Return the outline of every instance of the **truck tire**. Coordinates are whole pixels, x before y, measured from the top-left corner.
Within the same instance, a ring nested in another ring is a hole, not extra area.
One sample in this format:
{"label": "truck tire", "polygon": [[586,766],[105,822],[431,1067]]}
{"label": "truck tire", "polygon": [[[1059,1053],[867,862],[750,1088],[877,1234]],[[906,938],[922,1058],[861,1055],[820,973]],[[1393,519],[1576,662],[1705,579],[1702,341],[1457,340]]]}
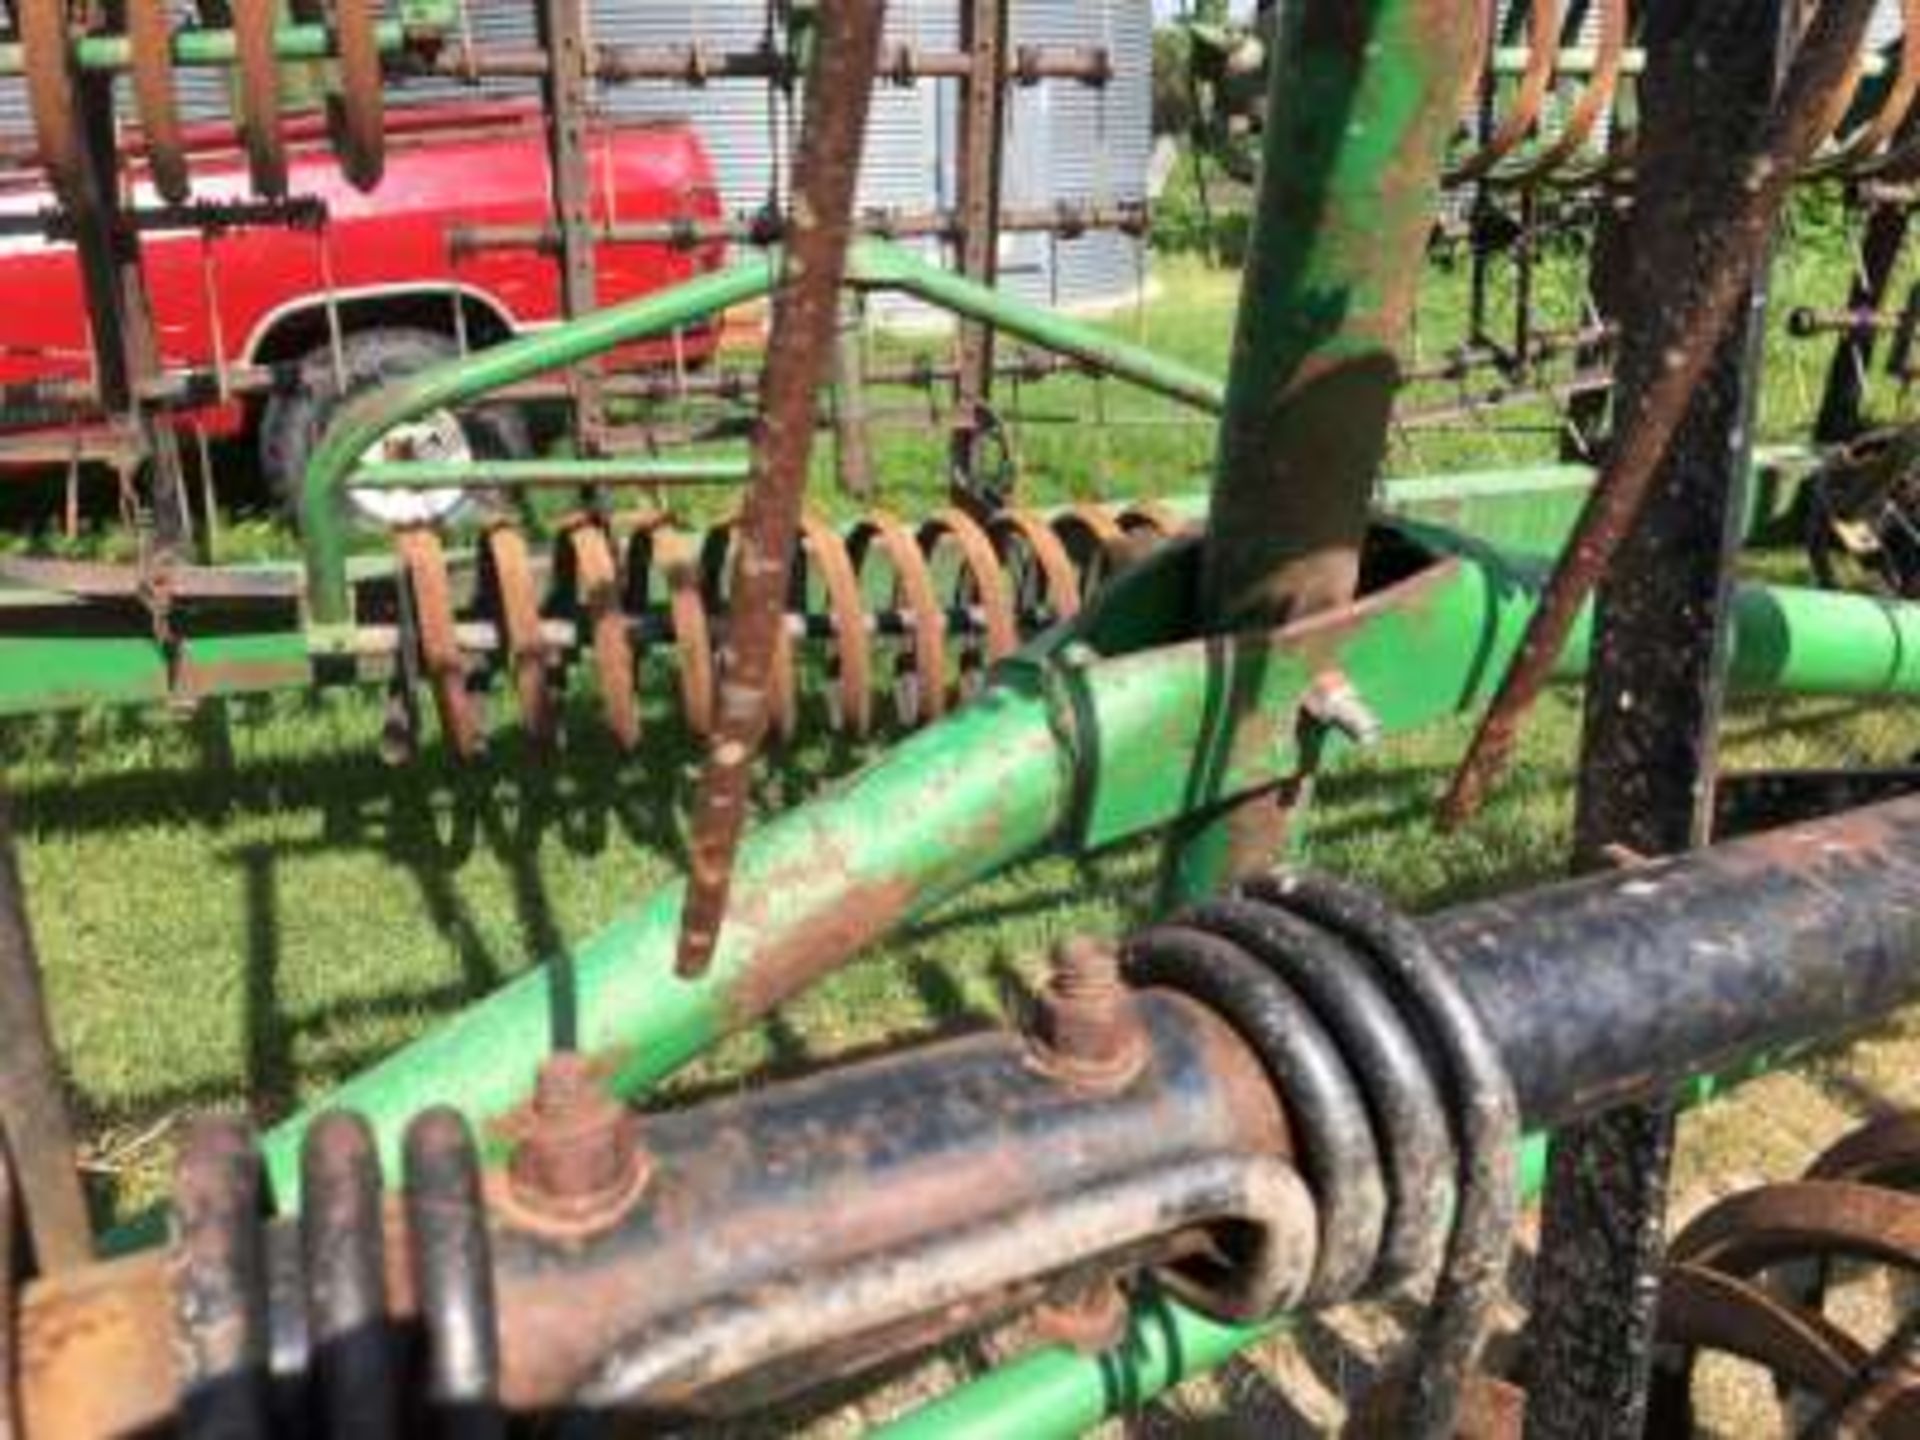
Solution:
{"label": "truck tire", "polygon": [[[258,457],[270,492],[288,516],[298,523],[302,485],[308,462],[342,400],[348,396],[446,360],[459,353],[452,337],[419,328],[383,327],[352,331],[341,340],[341,364],[347,388],[340,390],[330,345],[322,344],[300,360],[298,386],[274,393],[263,408],[258,433]],[[459,416],[439,410],[395,431],[386,444],[397,460],[410,448],[415,457],[453,460],[525,458],[533,452],[525,416],[517,406],[494,405],[469,409]],[[415,492],[361,492],[350,496],[350,512],[361,522],[377,527],[447,520],[468,504],[469,496],[458,490]]]}

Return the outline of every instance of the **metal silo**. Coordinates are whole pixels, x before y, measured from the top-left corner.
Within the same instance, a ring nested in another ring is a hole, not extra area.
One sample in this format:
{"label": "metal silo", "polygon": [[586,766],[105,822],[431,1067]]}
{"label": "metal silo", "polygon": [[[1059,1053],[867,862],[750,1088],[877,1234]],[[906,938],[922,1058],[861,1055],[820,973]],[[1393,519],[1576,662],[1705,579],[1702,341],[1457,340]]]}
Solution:
{"label": "metal silo", "polygon": [[[1104,47],[1110,55],[1114,78],[1099,90],[1068,81],[1054,81],[1013,91],[1004,187],[1007,204],[1024,207],[1069,200],[1104,205],[1144,199],[1151,147],[1152,0],[1013,0],[1012,27],[1014,45]],[[1131,299],[1146,270],[1142,242],[1115,232],[1091,232],[1081,238],[1056,240],[1042,234],[1010,235],[1003,248],[1003,284],[1035,300],[1082,308]]]}

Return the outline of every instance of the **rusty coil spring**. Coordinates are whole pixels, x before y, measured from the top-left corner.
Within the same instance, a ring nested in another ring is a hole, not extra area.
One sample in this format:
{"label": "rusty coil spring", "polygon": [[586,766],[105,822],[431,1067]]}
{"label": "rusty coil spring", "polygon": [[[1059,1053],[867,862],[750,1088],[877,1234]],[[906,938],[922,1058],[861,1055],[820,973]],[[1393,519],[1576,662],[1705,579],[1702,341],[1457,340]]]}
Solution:
{"label": "rusty coil spring", "polygon": [[[1792,1433],[1898,1438],[1920,1433],[1920,1311],[1913,1310],[1911,1287],[1920,1274],[1920,1116],[1908,1112],[1869,1123],[1821,1154],[1800,1180],[1744,1191],[1710,1206],[1675,1237],[1663,1278],[1648,1433],[1655,1436],[1694,1435],[1694,1370],[1701,1355],[1712,1352],[1736,1357],[1771,1372],[1777,1398],[1798,1408]],[[1840,1263],[1875,1266],[1906,1280],[1908,1313],[1896,1318],[1885,1341],[1872,1347],[1850,1330],[1832,1304]]]}
{"label": "rusty coil spring", "polygon": [[1260,1057],[1285,1105],[1298,1163],[1319,1206],[1319,1245],[1304,1304],[1330,1304],[1362,1294],[1385,1294],[1440,1271],[1396,1435],[1450,1438],[1501,1287],[1518,1204],[1510,1167],[1520,1133],[1517,1101],[1500,1056],[1474,1007],[1416,926],[1369,892],[1318,874],[1283,872],[1248,880],[1135,936],[1127,945],[1124,968],[1131,984],[1184,991],[1226,1018]]}
{"label": "rusty coil spring", "polygon": [[[371,0],[306,1],[293,7],[293,20],[327,27],[337,79],[327,97],[328,129],[344,174],[358,189],[372,189],[384,167],[383,66],[377,31],[380,7]],[[79,201],[84,140],[73,51],[77,28],[67,0],[10,0],[14,30],[20,43],[37,154],[57,198],[70,209]],[[157,192],[168,204],[183,204],[191,198],[192,184],[176,88],[173,17],[166,0],[128,0],[123,13],[131,88],[150,176]],[[231,7],[236,71],[232,112],[254,191],[268,199],[285,199],[288,180],[276,27],[283,22],[275,0],[234,0]]]}
{"label": "rusty coil spring", "polygon": [[[1558,0],[1528,0],[1505,17],[1508,24],[1521,23],[1527,57],[1503,104],[1488,117],[1484,135],[1444,171],[1447,186],[1482,184],[1501,189],[1553,188],[1579,190],[1630,179],[1639,142],[1637,129],[1620,103],[1630,84],[1627,64],[1631,27],[1628,0],[1598,0],[1592,49],[1576,93],[1555,104],[1564,79],[1559,70],[1564,46],[1579,42],[1569,28],[1585,25],[1589,8]],[[1889,67],[1882,84],[1868,85],[1867,51],[1860,51],[1846,81],[1846,94],[1802,178],[1876,179],[1900,184],[1920,177],[1920,79],[1920,0],[1900,0],[1901,32],[1888,51]],[[1500,39],[1493,0],[1481,0],[1482,63],[1469,78],[1462,99],[1463,112],[1491,88],[1491,62]],[[1604,123],[1607,139],[1595,154],[1594,142]]]}
{"label": "rusty coil spring", "polygon": [[174,1189],[172,1277],[182,1436],[239,1439],[297,1432],[363,1440],[417,1433],[472,1437],[504,1434],[498,1408],[499,1354],[488,1237],[477,1153],[467,1123],[457,1112],[443,1108],[424,1112],[408,1127],[404,1145],[404,1186],[412,1311],[424,1344],[415,1348],[391,1314],[377,1148],[363,1119],[343,1111],[322,1115],[306,1133],[302,1157],[302,1208],[298,1228],[264,1226],[261,1165],[249,1126],[233,1116],[196,1123],[182,1149]]}
{"label": "rusty coil spring", "polygon": [[[428,689],[447,745],[462,759],[479,754],[487,730],[475,688],[495,672],[508,682],[523,730],[538,744],[559,738],[558,684],[575,652],[593,668],[606,724],[619,747],[631,750],[641,739],[639,691],[645,653],[654,646],[671,653],[678,677],[678,709],[694,737],[708,738],[716,719],[717,652],[725,637],[736,522],[727,521],[697,537],[654,515],[623,523],[579,515],[561,526],[551,565],[536,566],[524,536],[509,523],[492,524],[481,534],[471,598],[463,602],[442,538],[430,528],[406,528],[393,536],[403,585],[397,674],[404,685],[414,676]],[[1035,628],[1073,616],[1107,577],[1185,525],[1163,505],[1145,502],[1119,507],[1080,503],[1050,516],[1016,508],[982,522],[949,508],[917,525],[875,511],[843,531],[811,515],[804,520],[775,671],[772,728],[783,739],[800,726],[804,650],[819,649],[828,723],[838,733],[860,740],[879,724],[882,695],[901,727],[933,723],[977,686],[987,666],[1011,654]]]}

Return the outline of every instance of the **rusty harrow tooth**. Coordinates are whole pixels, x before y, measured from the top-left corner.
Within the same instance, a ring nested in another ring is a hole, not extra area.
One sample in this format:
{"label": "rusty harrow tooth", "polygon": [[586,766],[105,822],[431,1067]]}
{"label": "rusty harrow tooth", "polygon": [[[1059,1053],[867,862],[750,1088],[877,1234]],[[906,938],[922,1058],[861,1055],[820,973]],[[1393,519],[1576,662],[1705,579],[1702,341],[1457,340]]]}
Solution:
{"label": "rusty harrow tooth", "polygon": [[1853,1131],[1822,1153],[1806,1171],[1807,1179],[1845,1180],[1920,1192],[1920,1113],[1901,1112],[1873,1121]]}
{"label": "rusty harrow tooth", "polygon": [[1694,1434],[1691,1388],[1693,1359],[1701,1351],[1730,1355],[1766,1369],[1783,1385],[1812,1396],[1823,1405],[1840,1401],[1868,1356],[1866,1349],[1824,1317],[1787,1304],[1759,1284],[1709,1268],[1682,1262],[1670,1265],[1662,1278],[1659,1323],[1663,1353],[1657,1357],[1648,1434],[1658,1436]]}
{"label": "rusty harrow tooth", "polygon": [[444,550],[438,535],[426,528],[412,528],[396,532],[395,541],[402,572],[406,578],[417,634],[415,638],[420,670],[427,678],[444,735],[455,756],[463,760],[475,757],[481,746],[480,730],[466,686],[466,667],[459,640],[451,584]]}
{"label": "rusty harrow tooth", "polygon": [[859,740],[868,737],[872,726],[872,656],[868,626],[857,574],[847,543],[837,531],[813,516],[802,515],[802,557],[795,569],[794,598],[802,610],[811,608],[807,582],[817,573],[830,615],[834,638],[828,672],[836,683],[830,695],[838,699],[829,709],[834,728]]}
{"label": "rusty harrow tooth", "polygon": [[688,730],[697,739],[706,740],[712,733],[716,704],[713,638],[700,580],[699,555],[690,538],[651,518],[636,528],[628,549],[627,593],[632,613],[644,613],[649,605],[651,569],[657,565],[665,589],[677,661],[682,711]]}
{"label": "rusty harrow tooth", "polygon": [[[1516,97],[1486,141],[1445,174],[1442,182],[1450,186],[1467,185],[1486,177],[1519,146],[1535,128],[1553,80],[1562,23],[1560,0],[1530,0],[1527,19],[1528,57]],[[1609,6],[1624,7],[1625,0],[1605,0]]]}
{"label": "rusty harrow tooth", "polygon": [[904,524],[888,514],[874,514],[857,524],[848,535],[847,546],[854,573],[856,594],[864,594],[862,587],[869,555],[883,558],[892,575],[888,604],[909,614],[911,626],[911,646],[897,651],[890,688],[897,720],[906,728],[939,720],[948,706],[946,644],[948,630],[946,616],[938,602],[929,562]]}
{"label": "rusty harrow tooth", "polygon": [[591,650],[608,727],[622,751],[632,751],[639,742],[641,727],[636,695],[636,656],[621,606],[622,595],[615,553],[607,530],[595,517],[583,516],[570,521],[561,531],[561,544],[557,556],[556,588],[564,595],[572,594],[581,643]]}
{"label": "rusty harrow tooth", "polygon": [[[898,724],[909,729],[938,720],[975,687],[987,666],[1014,652],[1025,633],[1075,614],[1094,591],[1157,543],[1187,528],[1171,511],[1151,503],[1118,508],[1081,503],[1048,518],[1032,511],[1008,511],[985,526],[951,509],[914,528],[884,512],[871,512],[843,532],[814,515],[803,517],[774,670],[772,726],[781,740],[798,733],[802,708],[803,649],[819,647],[828,723],[835,732],[857,740],[871,736],[883,698]],[[463,608],[442,541],[423,527],[395,531],[394,544],[407,586],[399,679],[422,678],[455,755],[469,759],[483,749],[481,714],[471,681],[493,668],[510,683],[520,724],[541,745],[559,739],[558,684],[574,653],[594,670],[607,727],[622,750],[640,742],[641,659],[651,645],[674,658],[680,712],[694,737],[708,738],[716,718],[717,651],[726,638],[737,521],[727,520],[696,537],[651,514],[623,525],[624,544],[604,519],[583,514],[564,523],[546,577],[518,531],[504,521],[481,535],[473,600]]]}
{"label": "rusty harrow tooth", "polygon": [[554,714],[549,678],[552,658],[544,637],[540,601],[524,536],[507,524],[495,524],[486,530],[481,551],[483,592],[501,637],[511,672],[521,720],[531,738],[541,746],[552,742],[555,733]]}
{"label": "rusty harrow tooth", "polygon": [[1516,160],[1503,173],[1495,172],[1492,177],[1502,184],[1524,189],[1553,179],[1577,156],[1583,152],[1600,121],[1611,112],[1622,70],[1629,29],[1626,0],[1608,0],[1600,6],[1594,71],[1578,99],[1563,121],[1558,137],[1544,145],[1537,155]]}
{"label": "rusty harrow tooth", "polygon": [[68,57],[66,0],[11,0],[15,31],[22,45],[29,104],[39,158],[61,203],[71,209],[77,204],[81,183],[81,139],[74,70]]}
{"label": "rusty harrow tooth", "polygon": [[1063,620],[1077,615],[1081,604],[1080,580],[1063,539],[1041,517],[1027,510],[1006,510],[995,514],[987,525],[1000,561],[1010,577],[1016,605],[1022,611],[1043,606]]}
{"label": "rusty harrow tooth", "polygon": [[360,190],[371,191],[384,173],[384,117],[383,70],[376,31],[378,8],[376,0],[332,0],[339,70],[338,89],[328,97],[329,133],[347,180]]}
{"label": "rusty harrow tooth", "polygon": [[233,0],[232,13],[238,71],[234,120],[243,140],[252,187],[258,194],[271,199],[283,198],[287,190],[287,169],[280,123],[279,64],[273,47],[277,8],[273,0]]}
{"label": "rusty harrow tooth", "polygon": [[984,649],[978,639],[971,638],[959,649],[959,691],[965,697],[978,683],[986,667],[1013,653],[1019,645],[1019,627],[1008,577],[992,541],[985,529],[959,508],[948,507],[923,524],[919,533],[920,545],[937,572],[946,568],[942,560],[951,557],[951,603],[954,609],[978,607],[984,618]]}
{"label": "rusty harrow tooth", "polygon": [[171,20],[166,0],[128,0],[125,22],[131,54],[132,85],[153,184],[163,199],[174,205],[187,203],[192,193],[177,104],[171,50]]}
{"label": "rusty harrow tooth", "polygon": [[[1850,136],[1830,139],[1833,148],[1815,159],[1805,172],[1809,179],[1833,175],[1863,176],[1871,173],[1884,158],[1882,149],[1900,132],[1920,91],[1920,4],[1913,0],[1900,0],[1902,30],[1892,79],[1869,115]],[[1846,103],[1838,108],[1836,127],[1852,112],[1862,93],[1864,63],[1855,66]]]}

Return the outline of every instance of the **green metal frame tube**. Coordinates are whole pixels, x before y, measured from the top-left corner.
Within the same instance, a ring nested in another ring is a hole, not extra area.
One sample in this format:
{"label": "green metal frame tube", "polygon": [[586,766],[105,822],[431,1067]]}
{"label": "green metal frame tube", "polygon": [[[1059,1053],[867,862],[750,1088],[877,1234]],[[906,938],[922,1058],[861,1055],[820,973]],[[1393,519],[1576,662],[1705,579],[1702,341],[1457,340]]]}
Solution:
{"label": "green metal frame tube", "polygon": [[[345,647],[352,616],[346,577],[347,521],[341,499],[367,452],[393,427],[440,408],[476,401],[492,391],[598,356],[617,347],[691,323],[771,293],[780,260],[777,251],[636,300],[424,370],[355,398],[342,407],[309,464],[302,488],[301,509],[314,647],[321,652]],[[985,321],[1036,346],[1069,356],[1101,371],[1203,410],[1218,410],[1224,392],[1217,378],[1090,327],[949,274],[884,241],[862,241],[848,254],[849,283],[896,289],[966,317]]]}
{"label": "green metal frame tube", "polygon": [[[1408,524],[1408,533],[1456,559],[1371,599],[1355,614],[1225,641],[1185,640],[1194,547],[1174,547],[1121,579],[1077,621],[1043,636],[948,720],[907,740],[829,794],[767,822],[742,845],[736,910],[709,974],[690,983],[671,970],[682,892],[676,882],[629,910],[569,955],[555,958],[348,1082],[325,1101],[365,1112],[390,1158],[404,1123],[423,1106],[453,1100],[481,1123],[522,1103],[548,1046],[556,1004],[572,1006],[582,1047],[608,1057],[621,1093],[639,1093],[728,1032],[746,1026],[928,907],[1050,845],[1096,849],[1277,781],[1297,764],[1295,715],[1318,674],[1339,665],[1389,732],[1404,732],[1482,703],[1524,629],[1536,581],[1471,540]],[[1735,684],[1804,692],[1920,695],[1920,607],[1750,586],[1737,606]],[[312,1108],[276,1127],[265,1141],[269,1167],[284,1196]],[[1828,622],[1845,655],[1797,626]],[[1236,713],[1263,717],[1262,726],[1222,723],[1226,698]],[[1579,671],[1585,627],[1576,632],[1564,670]],[[1167,754],[1198,756],[1187,770],[1161,764]]]}
{"label": "green metal frame tube", "polygon": [[1027,303],[944,270],[889,242],[869,240],[856,243],[849,258],[849,280],[865,287],[896,289],[967,319],[979,321],[1040,348],[1083,362],[1096,370],[1206,413],[1219,413],[1225,401],[1225,387],[1218,377],[1124,340],[1091,324]]}
{"label": "green metal frame tube", "polygon": [[705,457],[645,455],[586,459],[561,457],[525,460],[379,462],[363,465],[352,471],[346,485],[351,490],[505,489],[545,485],[742,483],[750,477],[750,461],[743,455]]}
{"label": "green metal frame tube", "polygon": [[771,292],[777,272],[777,255],[767,254],[657,293],[437,365],[353,398],[340,408],[309,464],[301,492],[301,518],[308,576],[308,603],[318,649],[348,639],[334,632],[352,623],[347,574],[347,523],[341,496],[361,458],[395,426],[441,408],[473,401],[489,392],[591,358],[618,346],[686,325]]}
{"label": "green metal frame tube", "polygon": [[[1358,584],[1360,549],[1383,462],[1444,162],[1478,33],[1447,0],[1306,0],[1284,7],[1268,66],[1268,109],[1250,255],[1242,284],[1228,389],[1220,426],[1198,600],[1201,623],[1208,631],[1287,622],[1344,605]],[[1233,872],[1268,864],[1281,846],[1286,815],[1280,805],[1266,800],[1191,816],[1168,837],[1160,880],[1167,905],[1216,891]]]}
{"label": "green metal frame tube", "polygon": [[[502,1115],[527,1098],[538,1063],[549,1052],[555,1004],[573,1006],[579,1047],[613,1060],[615,1087],[630,1094],[672,1072],[721,1036],[744,1025],[894,927],[1027,854],[1058,830],[1071,798],[1069,759],[1055,736],[1049,702],[1032,676],[1012,676],[938,726],[913,736],[834,792],[773,820],[749,836],[739,855],[732,911],[711,967],[699,982],[680,981],[672,970],[684,886],[674,883],[618,918],[566,958],[527,974],[345,1085],[326,1102],[364,1110],[373,1124],[391,1168],[405,1121],[422,1108],[451,1100],[476,1119]],[[273,1128],[263,1146],[277,1194],[296,1195],[300,1139],[317,1110],[308,1110]]]}

